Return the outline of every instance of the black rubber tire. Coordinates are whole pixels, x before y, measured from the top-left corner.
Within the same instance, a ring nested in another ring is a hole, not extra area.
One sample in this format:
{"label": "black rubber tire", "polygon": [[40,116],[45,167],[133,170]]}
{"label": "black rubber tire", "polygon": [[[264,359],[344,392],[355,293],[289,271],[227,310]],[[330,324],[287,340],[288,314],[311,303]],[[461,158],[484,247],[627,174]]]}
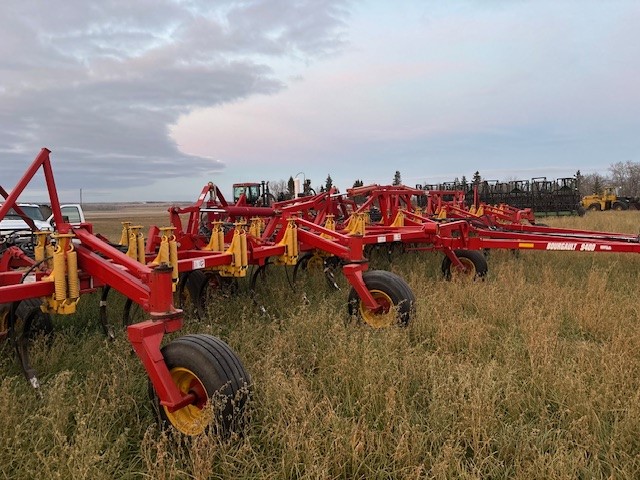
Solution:
{"label": "black rubber tire", "polygon": [[617,201],[612,204],[612,209],[617,211],[621,211],[628,210],[629,207],[628,206],[625,202]]}
{"label": "black rubber tire", "polygon": [[600,204],[595,203],[590,205],[587,208],[587,210],[592,211],[601,211],[601,207]]}
{"label": "black rubber tire", "polygon": [[[409,322],[414,310],[416,299],[411,289],[403,278],[391,272],[381,270],[365,271],[363,277],[364,282],[368,290],[381,292],[389,298],[394,306],[397,310],[393,324],[400,326],[406,326]],[[355,316],[360,320],[375,328],[381,328],[392,325],[375,325],[362,316],[362,308],[360,299],[355,289],[352,286],[348,298],[348,312],[350,316]]]}
{"label": "black rubber tire", "polygon": [[[469,260],[473,265],[475,272],[473,272],[473,280],[484,279],[488,271],[488,265],[486,257],[484,256],[482,252],[473,250],[455,250],[454,252],[458,258]],[[442,272],[446,280],[452,280],[451,268],[452,262],[446,255],[442,261],[441,268]]]}
{"label": "black rubber tire", "polygon": [[192,373],[203,386],[207,395],[207,405],[213,397],[215,420],[207,425],[191,425],[196,431],[191,431],[184,426],[172,424],[172,418],[177,412],[171,414],[161,405],[153,388],[154,401],[162,426],[171,426],[185,435],[197,435],[212,427],[217,435],[225,436],[232,432],[241,430],[244,424],[244,409],[251,393],[251,379],[238,356],[225,342],[213,336],[204,334],[193,334],[178,338],[162,348],[161,352],[170,371],[174,369],[186,369]]}

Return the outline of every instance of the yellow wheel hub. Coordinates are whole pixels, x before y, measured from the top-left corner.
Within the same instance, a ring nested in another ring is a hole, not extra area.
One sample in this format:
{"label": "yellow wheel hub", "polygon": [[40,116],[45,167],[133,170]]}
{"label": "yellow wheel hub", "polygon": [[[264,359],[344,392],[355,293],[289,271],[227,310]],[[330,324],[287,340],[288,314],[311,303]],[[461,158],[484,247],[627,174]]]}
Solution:
{"label": "yellow wheel hub", "polygon": [[450,271],[452,280],[474,279],[476,275],[476,270],[475,265],[472,260],[465,257],[458,258],[466,270],[464,270],[452,264]]}
{"label": "yellow wheel hub", "polygon": [[376,312],[367,308],[361,301],[359,308],[360,314],[363,320],[369,325],[374,328],[385,328],[397,324],[397,313],[392,300],[386,293],[379,290],[371,290],[370,292],[373,297],[381,306],[381,310]]}
{"label": "yellow wheel hub", "polygon": [[168,421],[178,430],[182,433],[188,435],[197,435],[203,432],[209,423],[209,417],[204,409],[207,404],[208,396],[203,384],[195,374],[188,369],[181,367],[176,367],[170,370],[172,378],[181,392],[186,393],[194,393],[197,397],[196,402],[173,412],[169,412],[167,408],[163,406]]}
{"label": "yellow wheel hub", "polygon": [[322,272],[324,268],[324,259],[321,255],[315,254],[309,258],[309,259],[307,263],[307,270],[318,272]]}
{"label": "yellow wheel hub", "polygon": [[3,305],[0,305],[0,339],[2,339],[7,334],[8,330],[8,318],[9,310],[7,306],[6,310],[5,310]]}

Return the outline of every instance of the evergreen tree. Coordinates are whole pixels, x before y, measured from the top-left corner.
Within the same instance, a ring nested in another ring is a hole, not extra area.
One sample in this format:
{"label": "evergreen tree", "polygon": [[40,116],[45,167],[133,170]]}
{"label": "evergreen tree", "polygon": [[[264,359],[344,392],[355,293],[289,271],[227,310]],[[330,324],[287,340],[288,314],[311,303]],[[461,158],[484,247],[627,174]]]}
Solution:
{"label": "evergreen tree", "polygon": [[472,180],[474,184],[477,184],[481,183],[482,179],[482,178],[479,173],[479,171],[476,171],[473,176],[473,180]]}
{"label": "evergreen tree", "polygon": [[355,188],[363,186],[363,181],[359,179],[356,179],[354,182],[353,187]]}
{"label": "evergreen tree", "polygon": [[400,171],[396,171],[394,175],[393,182],[392,184],[395,185],[401,185],[402,181],[401,180],[401,175]]}
{"label": "evergreen tree", "polygon": [[602,193],[603,189],[603,184],[600,175],[595,174],[593,181],[593,192],[594,194],[598,194]]}
{"label": "evergreen tree", "polygon": [[292,176],[291,175],[287,183],[288,189],[288,193],[292,198],[295,192],[295,184],[294,180]]}
{"label": "evergreen tree", "polygon": [[329,191],[333,185],[333,182],[331,177],[330,174],[327,175],[325,186],[325,191]]}
{"label": "evergreen tree", "polygon": [[582,175],[580,170],[577,170],[576,174],[575,175],[576,181],[576,185],[579,192],[582,192],[581,188],[583,181],[583,175]]}

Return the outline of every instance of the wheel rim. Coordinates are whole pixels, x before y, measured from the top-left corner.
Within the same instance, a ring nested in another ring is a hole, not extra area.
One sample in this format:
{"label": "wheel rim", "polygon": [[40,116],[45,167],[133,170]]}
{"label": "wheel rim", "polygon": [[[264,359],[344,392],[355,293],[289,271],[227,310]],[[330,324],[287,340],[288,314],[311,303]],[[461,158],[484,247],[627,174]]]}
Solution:
{"label": "wheel rim", "polygon": [[167,418],[172,425],[183,434],[190,435],[196,435],[202,433],[208,425],[208,417],[203,410],[207,403],[207,393],[205,387],[196,375],[188,369],[181,367],[176,367],[170,370],[172,378],[179,390],[183,393],[192,393],[197,397],[195,402],[173,412],[170,412],[167,408],[163,406]]}
{"label": "wheel rim", "polygon": [[178,308],[182,309],[186,314],[192,315],[196,313],[195,300],[192,295],[190,289],[185,285],[183,285],[178,288],[177,296],[177,300]]}
{"label": "wheel rim", "polygon": [[462,279],[475,278],[476,274],[476,269],[475,265],[471,259],[464,257],[459,257],[459,260],[465,268],[463,269],[452,264],[450,269],[451,275],[452,280],[457,279]]}
{"label": "wheel rim", "polygon": [[372,296],[381,307],[380,311],[374,311],[366,307],[362,301],[360,301],[359,311],[364,322],[374,328],[382,328],[389,327],[397,323],[396,312],[393,302],[389,295],[379,290],[371,290],[370,292]]}
{"label": "wheel rim", "polygon": [[0,341],[5,338],[8,334],[8,319],[9,311],[8,309],[5,311],[0,311]]}
{"label": "wheel rim", "polygon": [[324,260],[322,256],[315,254],[311,256],[307,262],[306,266],[307,270],[315,272],[320,272],[323,270],[324,266]]}

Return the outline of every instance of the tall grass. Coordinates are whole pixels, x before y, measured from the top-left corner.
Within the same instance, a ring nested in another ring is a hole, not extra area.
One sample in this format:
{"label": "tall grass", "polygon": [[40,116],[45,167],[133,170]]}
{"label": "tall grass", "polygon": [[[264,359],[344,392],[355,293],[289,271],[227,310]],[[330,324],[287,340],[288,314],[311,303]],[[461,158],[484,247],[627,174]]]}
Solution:
{"label": "tall grass", "polygon": [[[182,332],[210,333],[220,336],[235,349],[254,378],[254,391],[244,432],[224,441],[211,435],[185,440],[158,429],[147,394],[147,378],[122,333],[113,343],[104,339],[98,324],[96,307],[89,299],[75,318],[56,318],[57,333],[52,341],[39,340],[33,348],[33,362],[42,377],[42,398],[38,399],[22,377],[7,345],[1,345],[0,428],[0,471],[3,478],[318,478],[495,478],[547,479],[552,478],[640,478],[640,307],[637,300],[640,260],[636,255],[491,251],[486,282],[452,283],[439,279],[440,257],[434,254],[408,254],[386,266],[407,279],[418,299],[415,317],[407,328],[376,331],[346,320],[346,283],[341,292],[328,291],[323,278],[300,278],[303,288],[290,287],[291,272],[276,268],[267,274],[253,300],[242,285],[235,297],[211,299],[207,321],[188,319]],[[582,218],[547,219],[549,224],[636,233],[640,212],[597,212]]]}

